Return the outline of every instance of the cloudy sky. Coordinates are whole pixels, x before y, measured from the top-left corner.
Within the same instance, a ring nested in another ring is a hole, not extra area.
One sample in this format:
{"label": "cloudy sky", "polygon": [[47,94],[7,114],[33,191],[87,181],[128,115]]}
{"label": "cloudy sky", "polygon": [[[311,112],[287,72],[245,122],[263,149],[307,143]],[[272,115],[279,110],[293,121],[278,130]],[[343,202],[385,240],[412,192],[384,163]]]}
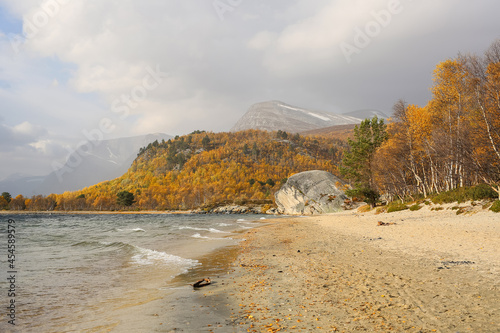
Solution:
{"label": "cloudy sky", "polygon": [[0,180],[13,173],[41,175],[51,172],[54,160],[62,162],[76,145],[87,138],[112,138],[160,132],[173,135],[189,133],[194,130],[228,131],[253,103],[269,100],[279,100],[297,106],[338,113],[369,108],[390,112],[395,101],[401,97],[414,104],[425,104],[428,99],[434,65],[460,53],[482,53],[500,34],[500,2],[493,0],[228,0],[0,0]]}

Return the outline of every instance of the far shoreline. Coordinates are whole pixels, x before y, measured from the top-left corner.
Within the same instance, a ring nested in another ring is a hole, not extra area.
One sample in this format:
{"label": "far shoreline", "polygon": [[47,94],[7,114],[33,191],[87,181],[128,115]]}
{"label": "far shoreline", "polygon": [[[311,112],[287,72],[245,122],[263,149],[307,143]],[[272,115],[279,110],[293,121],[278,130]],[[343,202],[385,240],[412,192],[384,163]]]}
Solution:
{"label": "far shoreline", "polygon": [[152,214],[163,215],[161,214],[170,215],[175,215],[173,214],[183,215],[194,214],[189,211],[19,211],[1,210],[0,215],[35,215],[39,214],[48,215],[56,214],[67,215],[75,215],[79,214],[84,215],[101,215],[124,214],[130,214],[145,215]]}
{"label": "far shoreline", "polygon": [[197,213],[190,210],[186,211],[156,211],[152,210],[144,211],[19,211],[1,210],[0,215],[50,215],[54,214],[67,215],[206,215],[226,215],[224,214],[233,215],[270,215],[263,213],[208,213]]}

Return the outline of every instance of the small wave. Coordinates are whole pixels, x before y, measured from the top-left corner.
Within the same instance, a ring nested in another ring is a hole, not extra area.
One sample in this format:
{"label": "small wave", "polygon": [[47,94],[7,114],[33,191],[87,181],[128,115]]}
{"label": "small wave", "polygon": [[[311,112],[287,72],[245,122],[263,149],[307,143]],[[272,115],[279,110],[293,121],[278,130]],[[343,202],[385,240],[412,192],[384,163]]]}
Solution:
{"label": "small wave", "polygon": [[231,226],[231,224],[224,223],[220,223],[217,225],[223,227],[227,226]]}
{"label": "small wave", "polygon": [[189,268],[200,264],[197,260],[187,259],[177,256],[169,254],[164,252],[148,249],[135,246],[135,248],[138,253],[132,256],[132,261],[138,264],[143,265],[166,264],[170,266],[176,266],[185,270]]}
{"label": "small wave", "polygon": [[222,231],[214,228],[209,228],[209,231],[213,233],[230,233],[228,232]]}
{"label": "small wave", "polygon": [[214,233],[230,233],[228,232],[223,231],[213,228],[199,228],[186,226],[182,226],[178,228],[181,230],[186,230],[184,229],[199,231],[208,231]]}
{"label": "small wave", "polygon": [[126,253],[133,253],[135,246],[127,243],[116,241],[118,242],[111,242],[91,241],[83,241],[71,245],[74,247],[87,247],[93,250],[103,251],[107,251],[109,250],[114,251],[118,250],[123,251]]}
{"label": "small wave", "polygon": [[237,222],[243,222],[247,220],[244,219],[238,219]]}
{"label": "small wave", "polygon": [[133,245],[127,243],[116,241],[118,242],[100,242],[103,246],[105,248],[113,250],[122,250],[128,253],[128,252],[132,252],[134,251],[136,247]]}
{"label": "small wave", "polygon": [[101,252],[110,250],[123,252],[131,256],[131,260],[136,263],[142,265],[165,264],[170,266],[174,266],[179,268],[186,269],[200,264],[197,260],[187,259],[159,251],[148,249],[122,242],[109,242],[87,241],[72,244],[72,246],[78,246],[91,247]]}
{"label": "small wave", "polygon": [[261,217],[260,220],[266,220],[266,218],[265,217]]}
{"label": "small wave", "polygon": [[97,241],[84,241],[76,243],[75,243],[70,246],[74,247],[97,247],[102,246],[102,243]]}
{"label": "small wave", "polygon": [[141,228],[137,228],[125,229],[121,229],[120,228],[116,229],[117,231],[122,232],[145,232],[145,230]]}
{"label": "small wave", "polygon": [[195,238],[204,239],[209,239],[209,237],[205,236],[200,235],[202,234],[197,233],[191,236],[191,237]]}
{"label": "small wave", "polygon": [[201,234],[197,233],[193,235],[190,237],[200,239],[217,240],[230,240],[233,238],[214,238],[206,236],[202,236]]}

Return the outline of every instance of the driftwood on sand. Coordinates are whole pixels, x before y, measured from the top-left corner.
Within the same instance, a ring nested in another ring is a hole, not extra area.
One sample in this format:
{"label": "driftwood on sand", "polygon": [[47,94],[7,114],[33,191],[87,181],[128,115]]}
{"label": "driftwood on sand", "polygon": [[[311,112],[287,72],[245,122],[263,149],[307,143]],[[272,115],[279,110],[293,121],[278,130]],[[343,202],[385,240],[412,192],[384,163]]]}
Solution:
{"label": "driftwood on sand", "polygon": [[378,221],[377,225],[379,226],[383,226],[396,225],[396,223],[392,222],[387,223],[382,221]]}
{"label": "driftwood on sand", "polygon": [[191,285],[195,288],[198,288],[206,286],[212,283],[210,278],[205,278],[198,281]]}

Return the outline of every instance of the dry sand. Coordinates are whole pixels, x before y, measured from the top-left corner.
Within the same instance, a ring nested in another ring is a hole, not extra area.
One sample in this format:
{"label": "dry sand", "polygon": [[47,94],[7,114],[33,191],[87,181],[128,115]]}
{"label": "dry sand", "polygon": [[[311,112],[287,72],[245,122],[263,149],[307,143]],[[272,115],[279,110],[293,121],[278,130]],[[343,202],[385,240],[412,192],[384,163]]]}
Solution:
{"label": "dry sand", "polygon": [[[233,265],[234,271],[224,276],[214,277],[216,283],[196,292],[203,302],[198,312],[206,316],[214,313],[214,320],[201,322],[199,331],[232,332],[274,332],[278,331],[317,332],[500,332],[500,214],[483,211],[466,215],[457,215],[455,210],[431,211],[426,207],[416,212],[406,211],[387,214],[361,213],[354,211],[322,216],[273,220],[268,226],[252,230],[242,236],[247,239],[241,243],[242,252]],[[389,225],[378,226],[379,220]]]}

